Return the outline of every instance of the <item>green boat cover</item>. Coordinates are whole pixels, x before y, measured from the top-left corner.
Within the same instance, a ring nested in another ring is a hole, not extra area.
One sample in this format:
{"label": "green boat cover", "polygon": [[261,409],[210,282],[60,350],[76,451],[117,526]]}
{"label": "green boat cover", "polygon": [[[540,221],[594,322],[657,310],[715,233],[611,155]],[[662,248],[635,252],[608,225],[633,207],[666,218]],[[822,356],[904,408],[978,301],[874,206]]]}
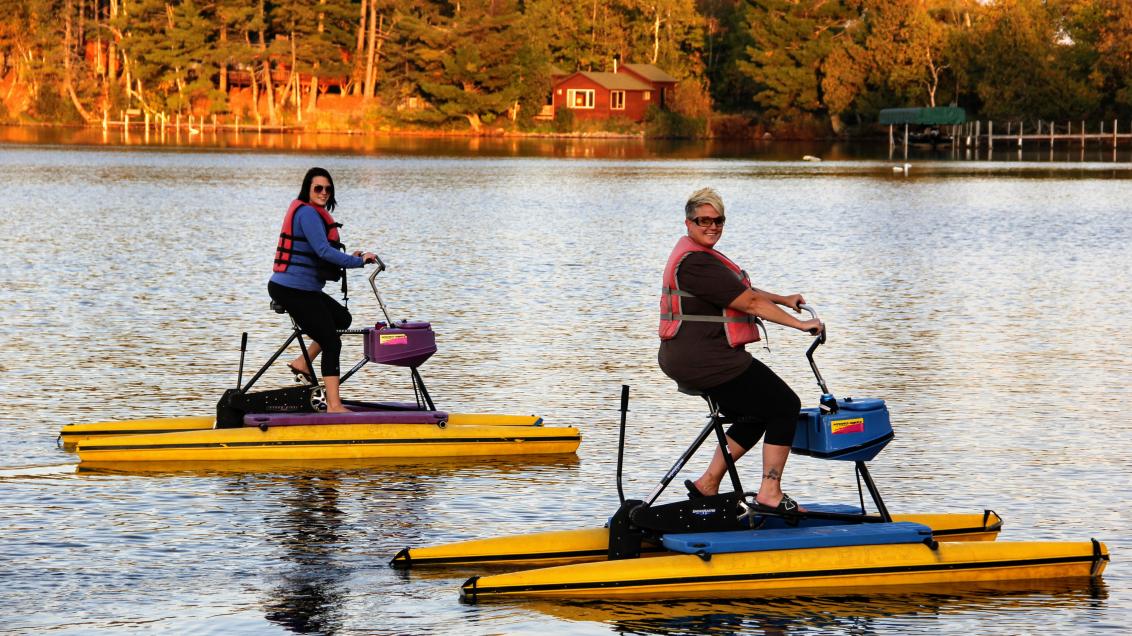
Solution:
{"label": "green boat cover", "polygon": [[960,107],[935,107],[933,108],[896,108],[882,109],[879,114],[879,123],[883,125],[897,125],[901,124],[920,125],[940,125],[963,124],[966,120],[965,110]]}

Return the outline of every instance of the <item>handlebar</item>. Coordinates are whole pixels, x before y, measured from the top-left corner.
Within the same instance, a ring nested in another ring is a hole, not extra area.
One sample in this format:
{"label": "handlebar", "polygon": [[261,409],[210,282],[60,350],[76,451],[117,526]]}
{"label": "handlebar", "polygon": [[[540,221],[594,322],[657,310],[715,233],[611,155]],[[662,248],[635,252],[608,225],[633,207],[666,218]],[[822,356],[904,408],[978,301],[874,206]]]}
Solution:
{"label": "handlebar", "polygon": [[820,318],[815,308],[808,304],[803,303],[798,305],[798,310],[803,310],[809,313],[812,319],[818,320],[821,324],[820,333],[815,333],[813,329],[808,331],[813,335],[818,335],[822,343],[824,343],[826,339],[826,331],[824,323]]}
{"label": "handlebar", "polygon": [[814,361],[813,355],[818,346],[826,342],[826,329],[817,312],[813,306],[806,304],[799,304],[798,308],[809,313],[813,319],[817,319],[821,325],[820,332],[806,352],[806,356],[820,388],[822,389],[823,395],[823,405],[824,403],[824,396],[829,394],[829,390]]}
{"label": "handlebar", "polygon": [[385,270],[386,266],[378,255],[374,253],[376,267],[373,272],[369,275],[368,280],[383,313],[386,318],[386,324],[392,327],[394,322],[389,315],[386,307],[384,304],[376,287],[375,280],[378,274]]}

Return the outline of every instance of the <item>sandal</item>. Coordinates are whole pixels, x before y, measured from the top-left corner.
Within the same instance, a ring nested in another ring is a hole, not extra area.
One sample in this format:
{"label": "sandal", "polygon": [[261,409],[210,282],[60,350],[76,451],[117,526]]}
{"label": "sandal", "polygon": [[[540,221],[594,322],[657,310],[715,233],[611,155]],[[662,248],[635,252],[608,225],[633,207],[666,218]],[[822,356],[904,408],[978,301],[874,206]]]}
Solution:
{"label": "sandal", "polygon": [[777,506],[770,506],[756,501],[756,512],[770,513],[783,518],[786,523],[791,526],[797,526],[799,521],[800,508],[797,502],[784,492],[782,498]]}
{"label": "sandal", "polygon": [[685,480],[684,485],[688,491],[688,499],[696,499],[705,498],[708,496],[699,491],[693,481],[689,480]]}
{"label": "sandal", "polygon": [[308,372],[300,370],[291,364],[287,364],[288,368],[295,376],[297,382],[300,382],[304,380],[309,384],[314,384],[315,382],[313,375]]}

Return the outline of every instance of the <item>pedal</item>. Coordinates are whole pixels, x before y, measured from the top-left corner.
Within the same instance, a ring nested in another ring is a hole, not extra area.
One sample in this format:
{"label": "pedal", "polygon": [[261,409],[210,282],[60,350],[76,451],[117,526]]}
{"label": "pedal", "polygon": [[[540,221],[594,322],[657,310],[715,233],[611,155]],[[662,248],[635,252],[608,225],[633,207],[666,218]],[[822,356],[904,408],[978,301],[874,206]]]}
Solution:
{"label": "pedal", "polygon": [[766,522],[766,516],[757,512],[756,508],[758,507],[756,499],[757,493],[745,492],[738,504],[739,513],[737,519],[740,525],[750,529],[760,529]]}

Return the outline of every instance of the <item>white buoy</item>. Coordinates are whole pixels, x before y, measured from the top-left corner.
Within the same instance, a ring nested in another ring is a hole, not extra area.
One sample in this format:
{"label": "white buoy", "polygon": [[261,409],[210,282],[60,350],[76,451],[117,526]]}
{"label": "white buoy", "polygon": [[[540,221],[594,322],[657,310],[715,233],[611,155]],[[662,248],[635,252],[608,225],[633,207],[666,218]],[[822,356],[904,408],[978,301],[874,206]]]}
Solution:
{"label": "white buoy", "polygon": [[817,162],[819,162],[823,160],[819,157],[811,155],[804,155],[803,158],[804,161]]}

